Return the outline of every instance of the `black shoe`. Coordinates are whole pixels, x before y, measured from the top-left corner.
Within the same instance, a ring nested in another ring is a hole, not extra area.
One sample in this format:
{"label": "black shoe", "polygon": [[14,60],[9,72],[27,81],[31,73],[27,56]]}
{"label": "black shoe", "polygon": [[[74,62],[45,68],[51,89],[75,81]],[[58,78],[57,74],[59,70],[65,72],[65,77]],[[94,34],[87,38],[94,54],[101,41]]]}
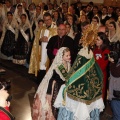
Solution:
{"label": "black shoe", "polygon": [[37,80],[37,84],[40,84],[46,73],[46,70],[40,70],[38,71]]}

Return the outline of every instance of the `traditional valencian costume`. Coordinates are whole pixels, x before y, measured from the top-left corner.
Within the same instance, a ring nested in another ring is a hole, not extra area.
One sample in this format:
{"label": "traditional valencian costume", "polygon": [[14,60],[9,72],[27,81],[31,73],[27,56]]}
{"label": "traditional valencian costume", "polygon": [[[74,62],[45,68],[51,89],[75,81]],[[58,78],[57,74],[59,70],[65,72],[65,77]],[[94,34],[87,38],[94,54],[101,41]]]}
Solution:
{"label": "traditional valencian costume", "polygon": [[[3,31],[1,39],[1,44],[2,44],[1,48],[1,52],[6,56],[8,57],[12,57],[13,56],[13,52],[15,45],[15,41],[17,40],[18,34],[18,24],[16,20],[15,21],[14,17],[12,19],[12,21],[8,21],[10,20],[6,19],[3,26]],[[9,15],[13,16],[12,14],[11,12],[8,12],[7,15],[11,14]]]}
{"label": "traditional valencian costume", "polygon": [[[26,63],[26,60],[28,56],[29,50],[29,45],[28,47],[30,40],[31,42],[32,30],[31,32],[31,27],[28,20],[27,19],[26,17],[26,22],[24,24],[22,23],[19,24],[18,33],[18,37],[14,51],[13,59],[13,63],[23,65]],[[24,13],[23,15],[25,15]]]}
{"label": "traditional valencian costume", "polygon": [[[36,93],[33,105],[32,112],[32,116],[33,120],[54,120],[54,119],[57,115],[57,108],[56,110],[53,106],[53,104],[55,100],[59,90],[61,86],[61,85],[65,83],[65,79],[69,70],[70,70],[70,62],[67,62],[67,70],[64,66],[63,61],[63,54],[64,50],[68,49],[65,47],[63,47],[59,49],[57,54],[52,64],[42,81],[38,88],[37,92]],[[46,95],[49,95],[50,92],[52,92],[51,95],[52,96],[51,105],[48,103],[48,98],[47,100]]]}
{"label": "traditional valencian costume", "polygon": [[67,81],[65,85],[62,85],[55,102],[54,105],[54,106],[58,108],[60,107],[59,111],[58,118],[57,120],[99,120],[99,113],[104,109],[104,105],[102,97],[102,85],[103,75],[101,70],[97,63],[95,61],[92,50],[90,50],[88,46],[89,46],[93,45],[97,36],[97,31],[93,25],[90,25],[85,31],[81,39],[82,43],[83,43],[83,47],[79,52],[75,61],[67,77]]}

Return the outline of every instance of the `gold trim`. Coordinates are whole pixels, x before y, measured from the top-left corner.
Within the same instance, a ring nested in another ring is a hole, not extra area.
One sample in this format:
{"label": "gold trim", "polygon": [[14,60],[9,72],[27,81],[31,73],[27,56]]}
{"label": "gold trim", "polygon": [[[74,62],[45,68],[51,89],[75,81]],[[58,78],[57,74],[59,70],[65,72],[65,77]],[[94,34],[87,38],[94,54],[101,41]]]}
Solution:
{"label": "gold trim", "polygon": [[94,98],[91,100],[85,100],[78,98],[77,98],[74,96],[68,93],[67,92],[67,96],[72,99],[76,100],[76,101],[85,103],[85,104],[89,105],[93,102],[103,97],[102,96],[102,95],[99,96]]}
{"label": "gold trim", "polygon": [[[95,63],[95,58],[93,64],[89,68],[87,71],[78,78],[77,78],[72,82],[69,84],[69,86],[78,79],[80,78],[88,72],[88,70],[91,69],[91,68],[92,66],[93,68],[93,66]],[[90,62],[91,59],[81,67],[79,67],[81,68],[76,71],[76,72],[81,69],[89,62]],[[71,75],[72,76],[74,73]],[[71,77],[70,76],[70,78],[71,78]],[[68,87],[68,86],[67,85],[67,87]]]}

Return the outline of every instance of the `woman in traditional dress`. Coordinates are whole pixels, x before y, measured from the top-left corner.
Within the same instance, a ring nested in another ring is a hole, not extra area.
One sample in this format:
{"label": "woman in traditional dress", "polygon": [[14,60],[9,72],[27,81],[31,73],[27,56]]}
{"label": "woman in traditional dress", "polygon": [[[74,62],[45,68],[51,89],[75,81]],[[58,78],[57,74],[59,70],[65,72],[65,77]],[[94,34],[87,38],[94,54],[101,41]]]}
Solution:
{"label": "woman in traditional dress", "polygon": [[11,12],[7,12],[7,18],[4,23],[3,27],[3,31],[1,39],[1,44],[2,44],[1,48],[1,52],[6,56],[9,58],[7,59],[12,59],[14,47],[15,47],[15,41],[17,40],[18,34],[18,24],[16,20],[14,18]]}
{"label": "woman in traditional dress", "polygon": [[90,48],[95,42],[95,40],[97,36],[97,29],[94,28],[91,24],[84,32],[82,37],[81,39],[83,47],[78,53],[77,57],[69,73],[68,73],[66,85],[62,85],[55,102],[54,105],[54,106],[58,108],[60,107],[59,111],[58,118],[57,120],[99,120],[100,110],[101,112],[104,108],[104,105],[102,97],[102,83],[103,77],[102,72],[98,64],[96,64],[92,50]]}
{"label": "woman in traditional dress", "polygon": [[20,18],[21,18],[21,23],[19,24],[18,33],[18,37],[14,51],[13,59],[13,63],[23,65],[26,63],[26,60],[28,56],[27,56],[29,52],[29,44],[31,40],[32,32],[31,34],[31,29],[28,19],[27,21],[27,17],[26,14],[22,14]]}
{"label": "woman in traditional dress", "polygon": [[94,16],[92,19],[91,24],[97,25],[97,27],[100,27],[101,23],[100,22],[100,18],[98,16]]}
{"label": "woman in traditional dress", "polygon": [[72,38],[73,40],[75,36],[74,37],[74,33],[75,32],[71,31],[71,25],[68,23],[64,24],[66,25],[66,30],[67,34],[66,32],[67,36],[68,36]]}
{"label": "woman in traditional dress", "polygon": [[52,64],[42,81],[38,88],[37,92],[36,93],[33,105],[32,112],[32,116],[33,120],[55,120],[57,117],[58,110],[52,106],[55,100],[59,90],[62,84],[64,84],[66,79],[67,74],[70,68],[70,58],[71,58],[70,54],[70,50],[68,48],[64,47],[63,47],[59,49],[57,54]]}
{"label": "woman in traditional dress", "polygon": [[27,14],[24,9],[22,5],[23,4],[18,4],[15,10],[14,15],[14,16],[18,23],[19,25],[21,22],[21,18],[20,18],[22,14],[26,14],[27,18],[28,18]]}
{"label": "woman in traditional dress", "polygon": [[110,42],[115,42],[120,41],[120,35],[119,32],[120,34],[120,29],[118,25],[115,21],[110,21],[108,25],[108,37]]}

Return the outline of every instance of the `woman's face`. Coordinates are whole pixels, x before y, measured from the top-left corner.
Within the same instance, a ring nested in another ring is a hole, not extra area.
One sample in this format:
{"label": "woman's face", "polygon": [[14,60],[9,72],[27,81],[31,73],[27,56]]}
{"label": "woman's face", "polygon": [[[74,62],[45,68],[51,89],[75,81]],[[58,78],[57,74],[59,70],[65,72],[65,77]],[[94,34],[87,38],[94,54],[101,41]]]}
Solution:
{"label": "woman's face", "polygon": [[64,61],[69,62],[71,61],[71,56],[70,51],[68,51],[64,53],[63,58]]}
{"label": "woman's face", "polygon": [[115,31],[115,28],[113,24],[109,24],[108,27],[109,30],[111,31]]}
{"label": "woman's face", "polygon": [[71,24],[73,23],[73,18],[70,16],[68,16],[67,19],[68,23]]}
{"label": "woman's face", "polygon": [[54,12],[53,16],[54,14],[54,18],[58,18],[58,13],[56,12]]}
{"label": "woman's face", "polygon": [[26,17],[25,16],[21,16],[21,22],[24,23],[26,22]]}
{"label": "woman's face", "polygon": [[11,21],[13,19],[13,15],[9,14],[7,15],[8,21]]}
{"label": "woman's face", "polygon": [[82,22],[86,21],[86,16],[85,15],[81,15],[80,18],[81,23]]}
{"label": "woman's face", "polygon": [[67,33],[69,33],[71,28],[70,25],[66,25],[66,29]]}
{"label": "woman's face", "polygon": [[103,43],[102,39],[98,36],[96,40],[96,43],[95,43],[98,48],[100,48],[100,47]]}
{"label": "woman's face", "polygon": [[39,22],[38,25],[39,29],[40,28],[42,27],[44,23],[43,22]]}
{"label": "woman's face", "polygon": [[22,13],[22,6],[20,6],[17,8],[19,13]]}
{"label": "woman's face", "polygon": [[93,18],[92,20],[92,24],[97,25],[98,24],[97,20]]}
{"label": "woman's face", "polygon": [[40,7],[36,7],[36,13],[40,13],[41,12],[41,8]]}

